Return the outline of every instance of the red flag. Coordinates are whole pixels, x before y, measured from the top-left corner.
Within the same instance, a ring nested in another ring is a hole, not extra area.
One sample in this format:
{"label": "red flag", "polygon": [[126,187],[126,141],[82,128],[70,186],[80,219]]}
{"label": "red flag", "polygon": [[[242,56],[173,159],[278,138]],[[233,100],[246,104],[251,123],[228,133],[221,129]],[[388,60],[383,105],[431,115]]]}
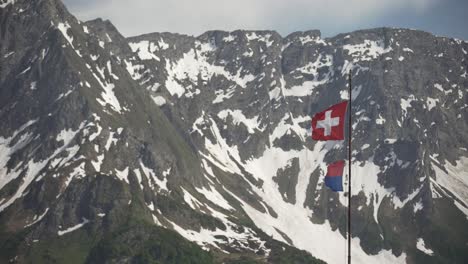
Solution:
{"label": "red flag", "polygon": [[344,101],[314,115],[312,122],[312,139],[324,141],[329,140],[344,140],[344,130],[345,116],[348,103],[347,101]]}

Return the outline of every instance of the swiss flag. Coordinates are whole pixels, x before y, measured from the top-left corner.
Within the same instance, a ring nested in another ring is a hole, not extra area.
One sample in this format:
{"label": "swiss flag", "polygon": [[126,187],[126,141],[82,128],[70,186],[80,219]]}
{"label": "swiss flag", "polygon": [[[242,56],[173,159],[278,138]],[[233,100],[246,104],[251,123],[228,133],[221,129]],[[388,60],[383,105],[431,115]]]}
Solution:
{"label": "swiss flag", "polygon": [[348,101],[344,101],[314,115],[312,122],[312,139],[324,141],[329,140],[344,140],[344,127],[346,110],[347,110]]}

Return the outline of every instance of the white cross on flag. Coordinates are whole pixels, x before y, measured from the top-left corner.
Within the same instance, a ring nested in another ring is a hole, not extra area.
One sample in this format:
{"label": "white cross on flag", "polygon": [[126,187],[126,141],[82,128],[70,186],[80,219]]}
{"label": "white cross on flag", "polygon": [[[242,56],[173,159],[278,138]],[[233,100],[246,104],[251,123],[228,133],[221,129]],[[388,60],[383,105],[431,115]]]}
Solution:
{"label": "white cross on flag", "polygon": [[344,128],[345,116],[348,102],[344,101],[314,115],[312,122],[312,139],[317,140],[324,140],[322,141],[331,140],[344,140]]}

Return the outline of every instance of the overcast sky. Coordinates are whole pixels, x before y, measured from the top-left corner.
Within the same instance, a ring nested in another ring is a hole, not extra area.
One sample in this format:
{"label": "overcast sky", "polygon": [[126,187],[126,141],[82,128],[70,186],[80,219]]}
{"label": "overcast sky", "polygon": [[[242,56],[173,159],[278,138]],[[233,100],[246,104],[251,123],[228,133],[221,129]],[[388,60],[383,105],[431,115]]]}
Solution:
{"label": "overcast sky", "polygon": [[166,31],[194,35],[199,35],[208,30],[218,29],[223,30],[248,29],[269,29],[278,31],[283,36],[295,31],[302,31],[312,29],[319,29],[325,37],[361,29],[386,26],[419,29],[431,32],[437,35],[452,37],[468,40],[468,0],[310,0],[154,0],[64,0],[69,10],[81,20],[87,20],[99,17],[110,20],[126,36],[133,36],[145,33]]}

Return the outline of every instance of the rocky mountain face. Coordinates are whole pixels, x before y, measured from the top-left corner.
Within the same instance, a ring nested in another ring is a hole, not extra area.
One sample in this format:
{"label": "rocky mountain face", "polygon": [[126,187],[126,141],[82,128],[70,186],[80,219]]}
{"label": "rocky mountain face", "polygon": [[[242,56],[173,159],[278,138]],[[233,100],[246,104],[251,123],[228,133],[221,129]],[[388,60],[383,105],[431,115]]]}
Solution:
{"label": "rocky mountain face", "polygon": [[73,17],[59,0],[0,0],[0,263],[341,263],[345,262],[347,193],[331,193],[323,184],[327,163],[347,157],[347,142],[314,142],[310,137],[310,122],[312,114],[348,98],[347,75],[351,71],[353,85],[352,134],[352,247],[354,263],[466,263],[468,259],[468,148],[467,42],[434,36],[420,31],[384,28],[360,31],[323,39],[318,31],[297,32],[284,37],[273,31],[211,31],[197,37],[168,33],[155,33],[129,38],[124,38],[109,21],[97,20],[82,22]]}

